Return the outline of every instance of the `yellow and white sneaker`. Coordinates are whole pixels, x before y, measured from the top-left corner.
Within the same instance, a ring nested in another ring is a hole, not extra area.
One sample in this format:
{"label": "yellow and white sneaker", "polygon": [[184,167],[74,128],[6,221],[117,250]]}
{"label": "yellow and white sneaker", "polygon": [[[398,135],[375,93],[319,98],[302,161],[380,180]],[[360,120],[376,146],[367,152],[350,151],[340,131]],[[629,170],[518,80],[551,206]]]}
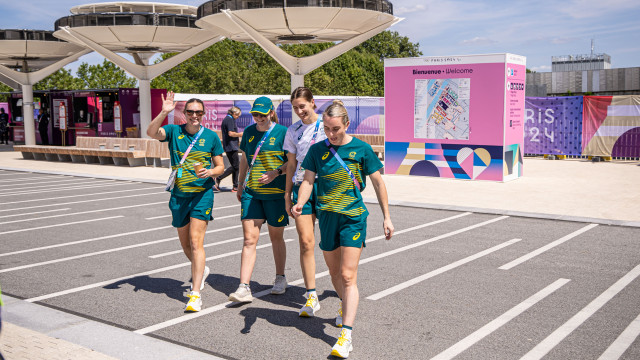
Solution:
{"label": "yellow and white sneaker", "polygon": [[314,317],[315,313],[320,309],[320,304],[318,300],[316,295],[314,293],[310,293],[312,294],[309,294],[306,302],[304,306],[300,309],[299,314],[300,317]]}
{"label": "yellow and white sneaker", "polygon": [[[205,281],[208,276],[210,273],[210,268],[207,266],[205,266],[205,268],[203,272],[203,275],[200,286],[200,291],[202,291],[204,289],[205,285]],[[193,289],[193,284],[191,284],[190,287],[190,291],[194,290]]]}
{"label": "yellow and white sneaker", "polygon": [[186,303],[185,311],[190,312],[197,312],[201,310],[202,304],[202,300],[200,294],[198,294],[192,291],[188,294],[189,300],[187,304]]}
{"label": "yellow and white sneaker", "polygon": [[353,349],[352,342],[351,338],[347,336],[345,328],[340,332],[340,336],[337,341],[335,345],[334,345],[330,354],[331,355],[341,358],[348,358],[349,354]]}
{"label": "yellow and white sneaker", "polygon": [[339,303],[339,309],[338,309],[336,318],[335,323],[336,327],[342,327],[343,323],[342,303],[342,301],[341,300]]}

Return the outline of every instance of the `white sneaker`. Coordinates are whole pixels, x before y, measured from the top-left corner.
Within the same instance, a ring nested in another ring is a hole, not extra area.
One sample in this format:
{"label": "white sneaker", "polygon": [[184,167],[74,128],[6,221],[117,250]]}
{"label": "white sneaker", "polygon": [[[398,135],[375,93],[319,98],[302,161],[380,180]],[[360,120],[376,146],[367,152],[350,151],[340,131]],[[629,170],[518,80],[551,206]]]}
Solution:
{"label": "white sneaker", "polygon": [[314,317],[315,313],[320,309],[320,304],[318,300],[316,295],[312,293],[313,294],[309,294],[305,305],[300,309],[299,314],[300,317]]}
{"label": "white sneaker", "polygon": [[335,323],[336,327],[342,327],[343,323],[342,302],[341,300],[339,303],[339,309],[338,309],[336,318]]}
{"label": "white sneaker", "polygon": [[200,294],[197,294],[193,291],[189,293],[188,297],[190,298],[188,302],[185,307],[185,311],[192,312],[197,312],[201,310],[202,304],[202,300]]}
{"label": "white sneaker", "polygon": [[[207,266],[206,265],[204,271],[203,276],[201,282],[200,290],[202,291],[204,288],[206,279],[210,273],[210,268]],[[191,283],[190,287],[190,291],[194,290],[193,289],[193,285]]]}
{"label": "white sneaker", "polygon": [[343,329],[335,345],[334,345],[330,354],[331,355],[341,358],[348,358],[349,354],[353,349],[352,343],[352,339],[346,336],[346,330]]}
{"label": "white sneaker", "polygon": [[285,276],[276,276],[276,278],[274,282],[274,284],[271,290],[271,294],[284,294],[286,290],[288,284]]}
{"label": "white sneaker", "polygon": [[228,300],[234,302],[252,302],[253,298],[249,286],[241,285],[240,285],[236,291],[236,292],[230,294]]}

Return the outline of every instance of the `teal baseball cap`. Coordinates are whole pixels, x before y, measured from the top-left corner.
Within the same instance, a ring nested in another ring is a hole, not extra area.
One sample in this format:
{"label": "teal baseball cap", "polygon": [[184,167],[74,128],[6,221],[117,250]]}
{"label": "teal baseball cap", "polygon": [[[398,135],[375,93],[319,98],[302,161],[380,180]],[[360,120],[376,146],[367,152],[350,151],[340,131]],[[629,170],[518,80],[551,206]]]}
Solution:
{"label": "teal baseball cap", "polygon": [[250,112],[253,113],[258,113],[263,115],[267,115],[272,109],[273,111],[273,104],[271,100],[267,97],[263,96],[258,98],[254,101],[253,106]]}

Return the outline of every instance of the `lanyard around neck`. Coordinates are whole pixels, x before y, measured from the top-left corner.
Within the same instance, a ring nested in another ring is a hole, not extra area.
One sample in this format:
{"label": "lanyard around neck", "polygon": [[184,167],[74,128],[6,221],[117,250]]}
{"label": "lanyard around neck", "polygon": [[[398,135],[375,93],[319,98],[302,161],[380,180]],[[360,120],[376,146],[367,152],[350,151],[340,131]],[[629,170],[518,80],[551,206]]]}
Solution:
{"label": "lanyard around neck", "polygon": [[[315,144],[321,120],[322,119],[318,118],[312,138],[310,142],[309,147],[307,150],[314,144]],[[296,170],[293,175],[292,180],[293,184],[298,184],[297,180],[297,176],[298,172],[299,171],[301,166],[301,162],[299,162],[298,161]]]}
{"label": "lanyard around neck", "polygon": [[325,139],[325,145],[329,148],[331,152],[337,160],[347,172],[351,178],[355,185],[358,190],[361,191],[361,187],[355,176],[345,163],[342,158],[338,155],[337,151],[333,148],[328,139]]}
{"label": "lanyard around neck", "polygon": [[251,163],[248,168],[247,171],[243,186],[243,188],[245,187],[250,175],[250,172],[257,158],[259,152],[265,140],[266,140],[270,133],[272,131],[276,124],[272,121],[271,125],[267,131],[263,136],[254,153]]}
{"label": "lanyard around neck", "polygon": [[201,126],[200,130],[197,132],[196,136],[190,145],[185,152],[179,164],[181,165],[183,164],[192,148],[195,144],[200,136],[203,132],[204,128],[204,126]]}

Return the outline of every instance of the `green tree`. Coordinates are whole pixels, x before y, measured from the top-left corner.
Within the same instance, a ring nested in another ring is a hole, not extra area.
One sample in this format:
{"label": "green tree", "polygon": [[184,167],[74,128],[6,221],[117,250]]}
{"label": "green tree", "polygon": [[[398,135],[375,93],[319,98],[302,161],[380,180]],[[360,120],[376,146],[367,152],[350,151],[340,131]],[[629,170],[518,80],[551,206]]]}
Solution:
{"label": "green tree", "polygon": [[35,90],[74,90],[82,88],[82,82],[71,74],[71,71],[63,68],[35,84],[34,87]]}
{"label": "green tree", "polygon": [[[166,88],[177,92],[221,94],[286,94],[290,92],[290,74],[256,44],[242,43],[226,39],[217,43],[162,75],[152,81],[152,88]],[[400,36],[397,32],[384,31],[305,76],[305,83],[316,95],[339,95],[384,96],[384,58],[420,56],[419,45],[411,43],[407,37]],[[332,42],[319,44],[281,45],[283,50],[293,56],[300,57],[316,54],[332,46]],[[159,61],[169,58],[174,54],[164,54]]]}
{"label": "green tree", "polygon": [[80,82],[80,89],[94,89],[125,88],[131,88],[136,86],[136,79],[128,76],[126,72],[111,62],[105,59],[102,64],[96,65],[89,65],[86,63],[82,63],[77,70],[77,77]]}

